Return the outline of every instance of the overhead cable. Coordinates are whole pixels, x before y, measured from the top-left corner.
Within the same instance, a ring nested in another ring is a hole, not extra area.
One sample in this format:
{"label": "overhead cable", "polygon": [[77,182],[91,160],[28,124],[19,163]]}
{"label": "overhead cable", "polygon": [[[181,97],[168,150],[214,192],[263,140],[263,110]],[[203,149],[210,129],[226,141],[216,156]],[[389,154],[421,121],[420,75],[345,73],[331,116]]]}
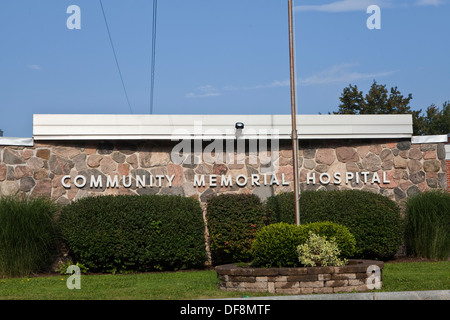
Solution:
{"label": "overhead cable", "polygon": [[153,0],[153,15],[152,36],[152,47],[151,68],[151,76],[150,97],[150,114],[153,114],[154,88],[155,78],[155,70],[156,48],[156,40],[157,28],[156,30],[157,24],[157,0]]}
{"label": "overhead cable", "polygon": [[126,88],[124,82],[121,70],[119,64],[114,46],[111,35],[107,20],[103,6],[102,1],[103,0],[99,0],[104,19],[107,31],[112,49],[114,56],[116,64],[119,74],[126,99],[128,105],[131,113],[133,113],[129,99]]}

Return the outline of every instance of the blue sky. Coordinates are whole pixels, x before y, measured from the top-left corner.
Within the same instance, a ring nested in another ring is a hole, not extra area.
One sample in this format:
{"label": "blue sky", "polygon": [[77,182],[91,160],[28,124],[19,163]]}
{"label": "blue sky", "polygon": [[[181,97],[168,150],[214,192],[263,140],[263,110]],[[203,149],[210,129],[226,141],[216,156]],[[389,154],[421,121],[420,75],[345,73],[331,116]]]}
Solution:
{"label": "blue sky", "polygon": [[[0,10],[0,127],[8,137],[32,137],[32,114],[150,114],[152,0],[102,0],[131,107],[127,103],[113,55],[99,0],[8,0],[1,3]],[[366,93],[374,80],[389,87],[397,86],[403,95],[413,94],[412,109],[425,109],[433,103],[440,107],[444,101],[450,100],[450,23],[450,0],[295,0],[295,25],[298,114],[314,114],[336,111],[343,88],[353,83]],[[290,114],[287,0],[158,0],[154,105],[153,114]],[[370,15],[366,11],[369,4],[381,7],[381,30],[369,30],[365,24]],[[70,15],[66,12],[69,5],[78,5],[81,11],[81,30],[68,30],[66,22]]]}

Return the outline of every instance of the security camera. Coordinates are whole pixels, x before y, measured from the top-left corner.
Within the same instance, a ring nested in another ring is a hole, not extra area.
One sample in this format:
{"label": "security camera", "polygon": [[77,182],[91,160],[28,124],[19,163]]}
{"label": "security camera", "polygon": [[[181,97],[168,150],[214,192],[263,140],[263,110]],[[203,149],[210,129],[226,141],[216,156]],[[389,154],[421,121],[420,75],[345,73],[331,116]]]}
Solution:
{"label": "security camera", "polygon": [[244,129],[244,124],[240,122],[238,122],[235,124],[235,128],[238,129]]}

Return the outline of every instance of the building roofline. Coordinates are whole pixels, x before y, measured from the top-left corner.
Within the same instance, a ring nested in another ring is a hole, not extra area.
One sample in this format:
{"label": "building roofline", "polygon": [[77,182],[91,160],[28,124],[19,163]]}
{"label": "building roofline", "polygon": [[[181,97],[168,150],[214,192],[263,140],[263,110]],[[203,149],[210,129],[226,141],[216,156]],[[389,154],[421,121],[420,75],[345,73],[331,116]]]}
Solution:
{"label": "building roofline", "polygon": [[[261,139],[266,138],[291,139],[291,115],[93,115],[60,114],[46,115],[38,114],[33,116],[33,140],[165,140],[198,139],[208,140],[213,139]],[[369,139],[412,138],[412,115],[297,115],[297,127],[299,139]],[[236,121],[244,124],[244,128],[240,131],[235,128]]]}

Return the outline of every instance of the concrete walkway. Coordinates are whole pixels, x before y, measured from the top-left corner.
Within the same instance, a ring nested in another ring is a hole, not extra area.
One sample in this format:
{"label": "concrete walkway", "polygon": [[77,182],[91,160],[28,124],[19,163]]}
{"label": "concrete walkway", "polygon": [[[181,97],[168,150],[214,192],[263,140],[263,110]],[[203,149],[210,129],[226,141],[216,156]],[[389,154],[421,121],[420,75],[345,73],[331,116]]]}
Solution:
{"label": "concrete walkway", "polygon": [[228,300],[237,300],[235,299],[244,300],[450,300],[450,290],[435,290],[431,291],[415,291],[393,292],[377,292],[355,293],[329,294],[298,295],[282,296],[258,297],[247,297],[231,299],[225,299]]}

